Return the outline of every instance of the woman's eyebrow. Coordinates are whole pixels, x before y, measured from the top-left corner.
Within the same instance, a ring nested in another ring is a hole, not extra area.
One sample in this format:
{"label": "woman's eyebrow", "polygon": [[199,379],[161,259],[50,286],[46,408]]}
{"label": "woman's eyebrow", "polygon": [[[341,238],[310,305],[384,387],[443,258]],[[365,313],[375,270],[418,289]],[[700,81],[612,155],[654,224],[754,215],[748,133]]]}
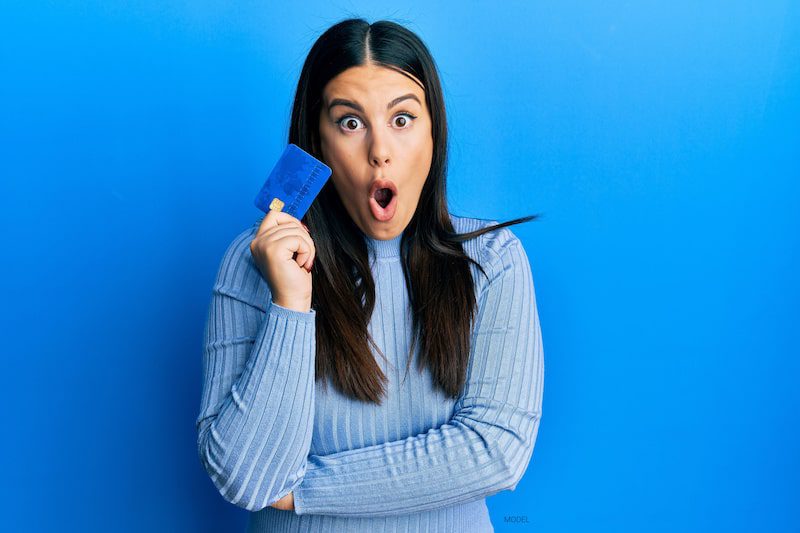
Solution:
{"label": "woman's eyebrow", "polygon": [[[337,98],[332,100],[328,106],[329,113],[334,106],[339,105],[347,106],[357,110],[363,113],[364,111],[361,105],[356,102],[341,98]],[[387,110],[390,109],[404,100],[408,99],[412,99],[421,105],[421,103],[417,96],[411,93],[408,93],[392,100],[387,106]]]}

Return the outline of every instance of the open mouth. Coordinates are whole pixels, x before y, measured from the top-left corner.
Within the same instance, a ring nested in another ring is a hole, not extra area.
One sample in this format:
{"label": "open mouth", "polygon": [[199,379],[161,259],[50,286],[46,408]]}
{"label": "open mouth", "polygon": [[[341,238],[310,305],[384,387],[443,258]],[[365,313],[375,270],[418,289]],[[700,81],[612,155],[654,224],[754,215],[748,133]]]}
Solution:
{"label": "open mouth", "polygon": [[379,221],[384,222],[390,221],[394,215],[398,202],[398,193],[396,185],[390,180],[386,179],[378,178],[372,184],[370,188],[369,208],[374,218]]}
{"label": "open mouth", "polygon": [[392,198],[394,194],[392,190],[388,188],[381,188],[376,190],[374,194],[375,199],[382,208],[384,208],[388,205]]}

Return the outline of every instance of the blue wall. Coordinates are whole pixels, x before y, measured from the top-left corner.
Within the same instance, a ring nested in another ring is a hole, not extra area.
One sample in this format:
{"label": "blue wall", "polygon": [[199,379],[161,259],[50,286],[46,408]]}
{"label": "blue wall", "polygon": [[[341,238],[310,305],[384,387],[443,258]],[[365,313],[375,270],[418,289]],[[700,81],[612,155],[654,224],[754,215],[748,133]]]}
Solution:
{"label": "blue wall", "polygon": [[[452,134],[450,198],[454,213],[502,220],[542,211],[542,220],[515,227],[532,261],[546,356],[544,414],[533,460],[518,489],[488,499],[497,531],[798,531],[800,455],[797,331],[800,209],[800,9],[795,1],[506,3],[501,11],[490,2],[347,3],[309,2],[301,8],[260,3],[158,2],[6,2],[0,20],[0,214],[2,237],[3,474],[0,527],[4,531],[242,531],[247,513],[223,501],[198,463],[194,423],[200,400],[202,331],[214,275],[229,240],[260,216],[251,201],[284,145],[293,90],[305,53],[325,27],[352,14],[406,23],[428,43],[441,69]],[[527,524],[504,524],[506,515],[525,515]]]}

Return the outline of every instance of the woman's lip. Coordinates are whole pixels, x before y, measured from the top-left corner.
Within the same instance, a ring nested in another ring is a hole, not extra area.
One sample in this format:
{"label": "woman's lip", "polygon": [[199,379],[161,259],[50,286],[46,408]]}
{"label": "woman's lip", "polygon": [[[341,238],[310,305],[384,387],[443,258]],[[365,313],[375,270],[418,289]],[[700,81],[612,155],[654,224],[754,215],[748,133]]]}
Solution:
{"label": "woman's lip", "polygon": [[377,178],[371,185],[369,190],[369,194],[370,198],[373,198],[376,191],[382,188],[387,188],[391,190],[393,194],[393,197],[397,196],[398,192],[396,185],[390,180],[381,178]]}

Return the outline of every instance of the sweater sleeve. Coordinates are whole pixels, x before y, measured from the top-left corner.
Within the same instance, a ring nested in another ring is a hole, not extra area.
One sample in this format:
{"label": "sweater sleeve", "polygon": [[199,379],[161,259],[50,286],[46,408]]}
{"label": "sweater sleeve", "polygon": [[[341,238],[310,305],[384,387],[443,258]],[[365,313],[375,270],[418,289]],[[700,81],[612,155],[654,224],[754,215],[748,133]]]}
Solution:
{"label": "sweater sleeve", "polygon": [[490,278],[479,294],[479,308],[472,336],[466,386],[454,406],[454,414],[448,422],[425,433],[403,439],[327,455],[308,457],[304,479],[294,492],[295,513],[360,517],[393,515],[425,511],[484,498],[504,490],[515,490],[531,459],[541,415],[544,371],[543,350],[531,268],[521,242],[504,227],[485,253],[494,268],[487,272]]}
{"label": "sweater sleeve", "polygon": [[248,249],[253,236],[246,232],[237,237],[225,253],[212,292],[204,333],[203,384],[200,413],[196,420],[199,459],[220,493],[229,502],[251,511],[265,508],[296,488],[303,476],[312,438],[314,407],[315,309],[303,313],[274,304]]}

